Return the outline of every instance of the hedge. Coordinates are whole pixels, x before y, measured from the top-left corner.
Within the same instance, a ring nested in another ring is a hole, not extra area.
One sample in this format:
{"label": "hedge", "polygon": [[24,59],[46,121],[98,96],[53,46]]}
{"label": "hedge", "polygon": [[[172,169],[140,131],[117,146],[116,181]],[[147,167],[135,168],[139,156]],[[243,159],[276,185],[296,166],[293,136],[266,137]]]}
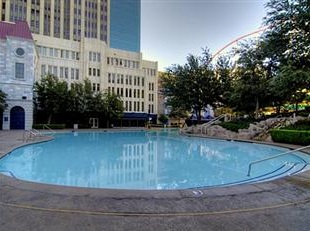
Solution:
{"label": "hedge", "polygon": [[65,128],[65,124],[34,124],[33,125],[32,127],[35,129],[47,129],[46,127],[44,128],[45,125],[46,125],[51,129],[63,129]]}
{"label": "hedge", "polygon": [[309,145],[310,143],[310,131],[292,130],[278,129],[275,129],[271,130],[271,136],[273,141],[281,143],[286,143],[300,145]]}
{"label": "hedge", "polygon": [[234,132],[238,132],[239,129],[245,129],[249,128],[250,122],[244,121],[231,122],[233,121],[229,122],[223,122],[219,124],[222,127],[226,129]]}

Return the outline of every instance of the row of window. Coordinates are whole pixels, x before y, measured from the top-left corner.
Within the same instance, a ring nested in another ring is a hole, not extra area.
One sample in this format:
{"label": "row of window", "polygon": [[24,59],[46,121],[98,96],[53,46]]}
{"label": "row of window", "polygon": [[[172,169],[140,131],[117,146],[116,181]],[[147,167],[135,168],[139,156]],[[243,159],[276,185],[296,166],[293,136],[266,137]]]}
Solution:
{"label": "row of window", "polygon": [[107,57],[107,64],[110,65],[118,66],[128,68],[139,69],[139,62],[137,61],[130,60],[118,58],[112,57]]}
{"label": "row of window", "polygon": [[48,74],[51,74],[60,78],[62,78],[69,79],[69,75],[72,80],[79,80],[79,78],[80,72],[78,68],[72,68],[64,67],[62,66],[58,68],[57,66],[48,65],[48,66],[43,64],[42,66],[41,64],[41,75],[44,76]]}
{"label": "row of window", "polygon": [[101,57],[100,53],[96,52],[91,52],[90,50],[89,55],[89,61],[96,62],[101,62]]}
{"label": "row of window", "polygon": [[149,83],[149,91],[154,91],[154,83]]}
{"label": "row of window", "polygon": [[156,76],[156,69],[147,68],[143,68],[144,71],[145,69],[145,73],[148,75],[152,76]]}
{"label": "row of window", "polygon": [[[142,89],[138,89],[124,88],[120,88],[110,87],[109,85],[108,90],[110,92],[112,92],[122,97],[131,98],[139,98],[143,99],[144,97],[144,90]],[[154,96],[153,97],[154,99]]]}
{"label": "row of window", "polygon": [[67,59],[76,60],[80,60],[80,53],[78,52],[61,49],[53,48],[48,47],[38,46],[39,52],[40,55],[50,57],[62,58]]}
{"label": "row of window", "polygon": [[96,68],[89,68],[88,71],[89,69],[88,74],[89,76],[100,77],[100,69]]}
{"label": "row of window", "polygon": [[145,83],[144,77],[135,76],[127,75],[113,73],[108,73],[108,83],[124,84],[125,82],[125,85],[141,86],[143,87]]}
{"label": "row of window", "polygon": [[92,90],[95,92],[99,92],[100,90],[100,84],[96,83],[93,83],[92,86]]}
{"label": "row of window", "polygon": [[154,94],[149,94],[149,100],[150,102],[154,102]]}
{"label": "row of window", "polygon": [[144,102],[134,101],[135,102],[129,101],[125,101],[125,106],[124,104],[125,111],[131,111],[140,112],[144,112]]}

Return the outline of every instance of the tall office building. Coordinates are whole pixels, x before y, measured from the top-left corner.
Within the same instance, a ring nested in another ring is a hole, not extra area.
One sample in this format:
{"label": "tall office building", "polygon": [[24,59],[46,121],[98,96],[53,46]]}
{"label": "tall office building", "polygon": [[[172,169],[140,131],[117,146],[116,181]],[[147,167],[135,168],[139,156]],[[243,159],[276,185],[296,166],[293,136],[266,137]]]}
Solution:
{"label": "tall office building", "polygon": [[[35,66],[34,68],[36,81],[48,73],[54,75],[70,84],[76,82],[83,82],[86,78],[90,80],[94,91],[108,91],[116,93],[121,97],[125,111],[123,125],[129,125],[142,124],[145,119],[152,117],[155,121],[157,113],[157,62],[143,60],[140,50],[140,1],[132,0],[125,1],[115,0],[0,0],[0,21],[16,21],[23,20],[28,22],[36,48]],[[119,33],[118,41],[114,47],[109,46],[114,37],[109,35],[111,29],[122,30],[128,16],[133,16],[130,23],[133,36],[129,36],[131,30],[124,30],[123,34]],[[124,4],[125,13],[116,14],[118,7],[120,3]],[[112,12],[112,6],[116,7],[114,13],[114,25],[110,24]],[[120,17],[118,26],[117,20],[117,15]],[[93,120],[95,127],[97,121]]]}
{"label": "tall office building", "polygon": [[80,41],[83,37],[88,38],[95,38],[107,42],[108,32],[108,0],[30,0],[0,0],[1,21],[27,21],[32,32],[37,34],[76,41]]}
{"label": "tall office building", "polygon": [[114,48],[136,52],[140,52],[140,31],[141,19],[140,21],[141,15],[141,0],[112,0],[110,10],[110,47]]}

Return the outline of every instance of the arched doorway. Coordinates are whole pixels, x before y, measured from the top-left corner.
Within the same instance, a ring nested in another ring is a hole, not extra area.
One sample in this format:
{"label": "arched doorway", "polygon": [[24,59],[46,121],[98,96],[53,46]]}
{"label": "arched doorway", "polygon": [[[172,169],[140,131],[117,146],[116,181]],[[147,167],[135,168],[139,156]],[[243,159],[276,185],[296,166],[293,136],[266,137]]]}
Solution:
{"label": "arched doorway", "polygon": [[25,112],[23,108],[19,106],[14,106],[10,111],[10,129],[25,129]]}

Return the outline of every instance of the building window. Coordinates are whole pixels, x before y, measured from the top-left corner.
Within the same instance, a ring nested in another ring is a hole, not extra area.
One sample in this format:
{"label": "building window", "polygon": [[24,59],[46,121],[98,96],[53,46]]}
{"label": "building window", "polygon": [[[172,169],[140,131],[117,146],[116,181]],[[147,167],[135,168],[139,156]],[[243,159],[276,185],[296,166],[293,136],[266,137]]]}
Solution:
{"label": "building window", "polygon": [[41,75],[44,76],[46,75],[46,65],[41,65]]}
{"label": "building window", "polygon": [[73,68],[71,68],[71,79],[74,79],[75,77],[75,69]]}
{"label": "building window", "polygon": [[64,67],[60,67],[60,78],[63,78],[64,76]]}
{"label": "building window", "polygon": [[69,69],[68,67],[65,67],[65,78],[68,79],[68,75]]}
{"label": "building window", "polygon": [[79,78],[79,69],[75,69],[75,73],[76,75],[75,76],[77,81]]}
{"label": "building window", "polygon": [[20,48],[17,48],[16,51],[15,51],[17,56],[23,56],[25,53],[24,49]]}
{"label": "building window", "polygon": [[24,63],[15,63],[15,78],[18,79],[24,79]]}

